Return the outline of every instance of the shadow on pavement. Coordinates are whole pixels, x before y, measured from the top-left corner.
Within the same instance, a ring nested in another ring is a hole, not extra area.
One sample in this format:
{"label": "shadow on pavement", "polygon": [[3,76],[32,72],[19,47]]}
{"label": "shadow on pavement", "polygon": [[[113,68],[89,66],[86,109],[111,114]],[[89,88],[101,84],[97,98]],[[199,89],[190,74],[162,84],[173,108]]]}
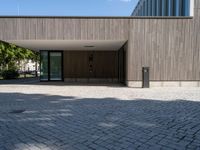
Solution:
{"label": "shadow on pavement", "polygon": [[9,80],[0,80],[0,85],[12,84],[17,85],[34,85],[51,86],[102,86],[113,87],[117,88],[126,87],[126,85],[121,83],[113,83],[109,82],[111,83],[101,82],[103,83],[97,82],[88,83],[84,82],[66,82],[60,81],[44,82],[40,82],[40,79],[38,78],[27,78],[23,79]]}
{"label": "shadow on pavement", "polygon": [[[90,98],[81,98],[65,96],[53,95],[14,93],[0,93],[0,149],[7,149],[11,150],[20,149],[61,149],[65,150],[82,149],[134,149],[138,148],[145,149],[165,148],[171,149],[196,148],[200,146],[200,119],[200,103],[187,100],[180,100],[168,101],[145,99],[139,99],[126,101],[110,97],[100,99]],[[26,110],[21,113],[9,113],[14,110]]]}

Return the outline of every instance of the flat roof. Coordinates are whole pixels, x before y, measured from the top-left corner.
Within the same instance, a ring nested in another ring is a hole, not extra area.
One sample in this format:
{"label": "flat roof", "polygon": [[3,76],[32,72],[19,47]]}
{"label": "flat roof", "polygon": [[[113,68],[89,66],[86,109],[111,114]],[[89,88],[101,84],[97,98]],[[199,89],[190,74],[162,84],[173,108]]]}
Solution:
{"label": "flat roof", "polygon": [[0,16],[0,18],[67,18],[82,19],[80,18],[85,19],[191,19],[194,17],[188,16],[177,16],[179,17],[173,16]]}

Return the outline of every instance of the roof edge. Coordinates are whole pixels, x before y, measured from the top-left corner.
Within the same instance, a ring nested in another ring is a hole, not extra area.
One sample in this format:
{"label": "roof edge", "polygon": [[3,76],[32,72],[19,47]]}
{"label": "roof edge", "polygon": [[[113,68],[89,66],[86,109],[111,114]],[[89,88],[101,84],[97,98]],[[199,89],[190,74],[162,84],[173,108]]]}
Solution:
{"label": "roof edge", "polygon": [[179,17],[173,16],[0,16],[0,18],[66,18],[79,19],[83,18],[81,19],[102,19],[100,18],[105,19],[193,19],[193,17],[191,16],[177,16]]}

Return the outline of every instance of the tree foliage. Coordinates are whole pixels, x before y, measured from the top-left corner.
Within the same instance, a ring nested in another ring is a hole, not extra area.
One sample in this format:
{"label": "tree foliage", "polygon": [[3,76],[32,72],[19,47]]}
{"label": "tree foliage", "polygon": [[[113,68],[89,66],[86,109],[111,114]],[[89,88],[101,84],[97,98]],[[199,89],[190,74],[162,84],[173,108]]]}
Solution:
{"label": "tree foliage", "polygon": [[18,67],[18,63],[23,60],[33,60],[34,62],[38,62],[39,60],[39,54],[30,50],[20,47],[17,46],[13,44],[6,43],[2,41],[0,41],[0,65],[2,70],[15,69],[13,68]]}

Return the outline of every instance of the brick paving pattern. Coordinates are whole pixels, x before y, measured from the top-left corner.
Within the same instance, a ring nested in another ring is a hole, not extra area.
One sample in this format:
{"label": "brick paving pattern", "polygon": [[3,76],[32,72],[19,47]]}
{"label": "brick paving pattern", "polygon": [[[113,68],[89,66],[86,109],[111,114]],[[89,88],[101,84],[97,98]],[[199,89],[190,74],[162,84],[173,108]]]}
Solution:
{"label": "brick paving pattern", "polygon": [[[68,85],[61,83],[57,85],[47,85],[39,83],[28,85],[0,85],[0,150],[92,150],[132,150],[136,149],[140,150],[149,149],[155,150],[160,149],[179,149],[181,150],[186,149],[191,150],[200,149],[200,88],[163,88],[141,89],[135,89],[111,85],[100,86]],[[23,110],[21,113],[15,110]],[[16,113],[11,112],[16,111]]]}

